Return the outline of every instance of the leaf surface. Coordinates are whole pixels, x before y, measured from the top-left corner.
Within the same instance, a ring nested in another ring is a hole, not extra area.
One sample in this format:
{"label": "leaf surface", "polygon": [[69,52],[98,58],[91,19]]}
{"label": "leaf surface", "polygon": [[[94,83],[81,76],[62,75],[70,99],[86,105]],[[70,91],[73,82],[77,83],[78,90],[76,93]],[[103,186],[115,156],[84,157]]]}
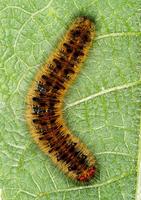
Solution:
{"label": "leaf surface", "polygon": [[[140,119],[140,88],[141,84],[140,75],[140,45],[141,33],[139,24],[141,4],[139,0],[105,0],[69,1],[59,0],[55,1],[51,0],[33,0],[29,1],[5,0],[0,3],[0,16],[1,20],[0,33],[0,92],[0,150],[1,154],[0,165],[0,181],[1,195],[4,200],[24,200],[29,199],[44,200],[48,199],[59,200],[83,199],[96,200],[107,200],[111,199],[120,200],[141,199],[140,182],[141,182],[140,167],[141,154]],[[80,14],[90,16],[96,20],[96,37],[87,59],[82,68],[82,69],[75,82],[69,90],[64,101],[64,115],[70,129],[83,140],[95,155],[98,163],[99,176],[88,184],[81,185],[69,179],[58,170],[52,163],[47,156],[42,153],[33,141],[29,133],[24,115],[25,115],[25,98],[30,84],[35,74],[39,67],[56,47],[59,40],[63,35],[74,18]]]}

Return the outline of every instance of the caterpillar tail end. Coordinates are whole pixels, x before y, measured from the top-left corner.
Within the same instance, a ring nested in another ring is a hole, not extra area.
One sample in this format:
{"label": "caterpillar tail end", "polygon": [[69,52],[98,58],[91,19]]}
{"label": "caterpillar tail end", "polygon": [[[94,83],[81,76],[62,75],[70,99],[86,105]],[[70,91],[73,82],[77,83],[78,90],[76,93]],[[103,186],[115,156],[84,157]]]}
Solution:
{"label": "caterpillar tail end", "polygon": [[77,180],[80,182],[87,182],[94,176],[96,172],[96,168],[93,166],[89,168],[82,173],[77,177]]}

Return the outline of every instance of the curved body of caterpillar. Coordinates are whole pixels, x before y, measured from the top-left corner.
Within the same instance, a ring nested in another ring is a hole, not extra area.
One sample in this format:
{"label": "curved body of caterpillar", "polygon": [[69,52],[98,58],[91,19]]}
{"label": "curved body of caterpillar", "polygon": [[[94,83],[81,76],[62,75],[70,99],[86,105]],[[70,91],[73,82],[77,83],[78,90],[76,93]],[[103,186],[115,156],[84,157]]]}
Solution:
{"label": "curved body of caterpillar", "polygon": [[73,135],[67,127],[64,121],[62,111],[63,98],[71,83],[74,80],[80,69],[80,67],[85,58],[87,54],[93,38],[95,34],[94,26],[92,22],[86,17],[78,17],[74,22],[66,34],[64,38],[60,43],[57,49],[39,71],[36,76],[32,84],[27,97],[27,103],[28,105],[26,113],[27,120],[33,137],[36,142],[40,147],[53,161],[60,169],[70,177],[81,182],[88,181],[94,176],[96,170],[95,165],[95,159],[87,148],[77,137]]}

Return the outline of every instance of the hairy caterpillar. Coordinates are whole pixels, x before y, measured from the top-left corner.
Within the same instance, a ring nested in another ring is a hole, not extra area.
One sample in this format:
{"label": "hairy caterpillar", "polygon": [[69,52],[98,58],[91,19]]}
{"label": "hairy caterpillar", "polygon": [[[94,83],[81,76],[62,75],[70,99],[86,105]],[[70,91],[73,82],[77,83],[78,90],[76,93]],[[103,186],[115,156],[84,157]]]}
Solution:
{"label": "hairy caterpillar", "polygon": [[95,28],[93,22],[86,17],[82,16],[77,18],[70,27],[63,39],[60,43],[57,49],[49,58],[48,60],[37,73],[34,81],[33,81],[27,96],[27,104],[26,117],[33,137],[36,142],[39,146],[52,160],[60,169],[70,177],[81,182],[89,181],[94,175],[96,171],[95,164],[95,158],[83,143],[75,136],[71,132],[67,127],[64,121],[62,111],[63,98],[70,85],[77,75],[90,47],[92,40],[95,35]]}

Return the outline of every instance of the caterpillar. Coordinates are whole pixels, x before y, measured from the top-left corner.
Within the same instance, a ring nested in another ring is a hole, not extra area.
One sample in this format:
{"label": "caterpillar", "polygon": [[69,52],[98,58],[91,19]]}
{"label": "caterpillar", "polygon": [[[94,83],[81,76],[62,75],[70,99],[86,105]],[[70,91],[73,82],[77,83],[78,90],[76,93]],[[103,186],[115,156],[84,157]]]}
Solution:
{"label": "caterpillar", "polygon": [[59,44],[57,49],[56,49],[37,73],[34,80],[33,80],[27,96],[27,103],[26,116],[30,131],[35,141],[39,146],[43,152],[45,152],[60,169],[71,178],[80,182],[84,182],[88,181],[95,175],[96,171],[95,162],[95,158],[85,145],[80,140],[80,139],[73,135],[66,125],[66,122],[64,122],[62,109],[64,96],[66,92],[77,75],[80,70],[80,68],[87,55],[93,39],[95,35],[95,27],[93,22],[89,18],[84,16],[80,16],[73,22],[66,34]]}

